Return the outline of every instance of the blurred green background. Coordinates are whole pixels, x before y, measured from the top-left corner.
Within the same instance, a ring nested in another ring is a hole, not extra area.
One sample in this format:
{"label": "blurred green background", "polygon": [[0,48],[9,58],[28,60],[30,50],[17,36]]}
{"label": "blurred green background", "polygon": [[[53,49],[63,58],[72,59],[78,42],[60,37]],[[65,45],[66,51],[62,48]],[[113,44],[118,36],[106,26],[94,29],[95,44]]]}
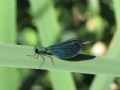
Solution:
{"label": "blurred green background", "polygon": [[[4,1],[0,0],[0,13],[1,11],[0,20],[0,41],[4,43],[12,43],[20,45],[24,45],[35,46],[37,45],[42,46],[47,46],[73,38],[80,38],[80,39],[92,41],[92,43],[84,47],[82,51],[84,53],[92,54],[98,56],[102,56],[106,54],[110,45],[112,39],[116,32],[119,27],[118,23],[116,19],[117,18],[120,20],[118,15],[120,14],[115,15],[115,10],[120,10],[117,6],[116,2],[120,4],[120,1],[116,0],[60,0],[13,0],[9,1],[5,0]],[[1,67],[0,70],[0,90],[120,90],[120,78],[109,77],[113,79],[111,80],[107,79],[106,81],[104,76],[103,78],[104,80],[97,80],[97,83],[93,83],[95,76],[97,79],[96,75],[86,74],[75,73],[51,71],[39,70],[17,69],[13,68],[5,68]],[[102,85],[103,82],[108,84]],[[98,88],[100,87],[104,88],[103,89]]]}

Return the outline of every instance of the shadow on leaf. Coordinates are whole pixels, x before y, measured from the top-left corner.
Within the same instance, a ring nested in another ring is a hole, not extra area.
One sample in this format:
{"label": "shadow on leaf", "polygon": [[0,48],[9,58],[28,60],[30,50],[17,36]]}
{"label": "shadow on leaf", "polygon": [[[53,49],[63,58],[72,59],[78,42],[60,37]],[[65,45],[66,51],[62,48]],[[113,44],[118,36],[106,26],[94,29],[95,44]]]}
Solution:
{"label": "shadow on leaf", "polygon": [[96,56],[84,54],[78,54],[78,55],[72,58],[66,60],[71,61],[82,61],[87,60],[94,59]]}

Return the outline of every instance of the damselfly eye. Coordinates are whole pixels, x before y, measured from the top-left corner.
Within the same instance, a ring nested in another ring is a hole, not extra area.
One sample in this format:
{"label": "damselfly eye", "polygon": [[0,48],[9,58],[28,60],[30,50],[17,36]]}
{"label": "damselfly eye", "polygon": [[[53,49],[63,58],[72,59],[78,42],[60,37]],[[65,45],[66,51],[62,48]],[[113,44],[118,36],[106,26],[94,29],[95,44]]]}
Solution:
{"label": "damselfly eye", "polygon": [[35,53],[39,53],[39,51],[36,47],[35,52]]}

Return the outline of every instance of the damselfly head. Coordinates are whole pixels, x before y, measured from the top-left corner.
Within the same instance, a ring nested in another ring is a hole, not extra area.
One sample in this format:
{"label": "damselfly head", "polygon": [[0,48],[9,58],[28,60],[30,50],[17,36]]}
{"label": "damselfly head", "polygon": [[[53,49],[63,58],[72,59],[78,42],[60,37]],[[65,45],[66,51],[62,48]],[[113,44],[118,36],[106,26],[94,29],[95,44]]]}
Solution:
{"label": "damselfly head", "polygon": [[34,51],[35,53],[39,53],[39,50],[37,46],[34,46]]}

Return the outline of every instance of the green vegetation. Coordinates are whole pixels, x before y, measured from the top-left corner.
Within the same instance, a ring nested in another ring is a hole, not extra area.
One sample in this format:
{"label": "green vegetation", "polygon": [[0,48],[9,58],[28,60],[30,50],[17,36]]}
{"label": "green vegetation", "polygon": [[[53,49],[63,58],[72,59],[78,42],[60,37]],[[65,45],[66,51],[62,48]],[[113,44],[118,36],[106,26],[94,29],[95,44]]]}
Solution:
{"label": "green vegetation", "polygon": [[[111,2],[107,1],[90,0],[86,1],[78,0],[51,0],[47,1],[43,0],[28,0],[24,1],[20,0],[13,0],[9,1],[3,0],[5,1],[0,1],[0,13],[1,11],[0,20],[0,67],[1,65],[0,72],[0,90],[89,90],[108,90],[108,89],[112,90],[110,86],[113,82],[119,88],[115,90],[119,90],[120,86],[120,82],[119,78],[114,77],[120,77],[120,72],[119,68],[120,64],[119,56],[120,50],[119,51],[120,41],[120,24],[119,26],[120,20],[120,14],[119,9],[120,1],[114,0]],[[45,56],[44,57],[46,61],[40,69],[39,67],[43,60],[40,55],[38,59],[34,54],[33,46],[49,46],[55,43],[61,42],[76,37],[85,40],[93,41],[92,43],[83,47],[80,53],[86,53],[86,55],[93,54],[97,57],[87,60],[81,60],[67,61],[60,59],[54,55],[52,56],[56,67],[54,67],[50,58]],[[93,76],[94,73],[97,76]],[[50,71],[48,72],[44,70]],[[34,56],[27,56],[32,55]],[[92,78],[95,77],[95,79]]]}

